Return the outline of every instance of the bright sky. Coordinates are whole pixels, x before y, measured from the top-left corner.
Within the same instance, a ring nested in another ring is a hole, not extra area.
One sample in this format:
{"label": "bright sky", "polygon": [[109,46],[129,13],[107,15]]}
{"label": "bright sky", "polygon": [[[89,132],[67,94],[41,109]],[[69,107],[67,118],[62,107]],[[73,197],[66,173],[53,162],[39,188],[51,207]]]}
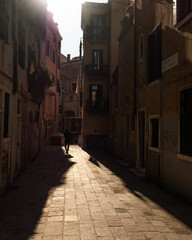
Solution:
{"label": "bright sky", "polygon": [[[53,13],[54,17],[54,21],[59,24],[58,25],[59,31],[63,39],[62,42],[61,49],[62,55],[63,53],[66,57],[70,53],[72,58],[78,56],[79,56],[79,48],[80,38],[82,37],[81,22],[81,6],[85,1],[83,0],[47,0],[48,6],[48,10]],[[109,1],[107,0],[86,0],[87,3],[88,2],[100,2],[105,3]]]}

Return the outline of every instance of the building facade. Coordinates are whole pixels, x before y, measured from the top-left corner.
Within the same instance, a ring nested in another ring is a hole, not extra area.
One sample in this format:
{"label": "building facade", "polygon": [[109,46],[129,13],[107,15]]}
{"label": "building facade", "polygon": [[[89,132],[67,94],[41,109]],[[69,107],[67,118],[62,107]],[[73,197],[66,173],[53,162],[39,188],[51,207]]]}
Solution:
{"label": "building facade", "polygon": [[83,147],[95,148],[100,148],[105,144],[108,132],[108,101],[109,71],[109,62],[108,58],[109,50],[108,40],[109,36],[109,9],[107,4],[101,3],[102,4],[94,3],[90,3],[88,2],[82,5],[82,18],[81,25],[83,32],[83,46],[84,58],[83,62],[84,70],[83,80],[82,113],[82,126],[81,143]]}
{"label": "building facade", "polygon": [[70,58],[70,54],[67,55],[67,60],[62,63],[61,64],[61,78],[63,89],[63,100],[62,104],[63,120],[63,126],[64,130],[69,129],[73,136],[73,142],[77,142],[77,138],[81,131],[81,122],[82,110],[81,106],[82,106],[81,102],[82,102],[81,98],[82,94],[82,67],[83,59],[79,57],[76,57],[72,59]]}
{"label": "building facade", "polygon": [[41,148],[43,136],[43,109],[44,93],[45,85],[50,85],[50,79],[45,68],[45,36],[46,14],[46,5],[45,1],[9,1],[1,0],[0,17],[0,77],[0,194],[3,194],[7,188],[26,165],[37,156]]}
{"label": "building facade", "polygon": [[50,140],[50,136],[52,135],[63,131],[62,120],[62,113],[61,109],[62,101],[62,85],[60,79],[60,60],[61,42],[62,38],[59,32],[57,23],[54,22],[52,13],[48,12],[47,15],[46,38],[46,67],[48,70],[52,80],[52,86],[47,89],[46,88],[45,97],[45,108],[44,112],[45,126],[45,139],[48,143]]}
{"label": "building facade", "polygon": [[[84,32],[84,54],[85,52],[83,87],[84,93],[83,104],[83,136],[94,136],[96,140],[93,145],[99,144],[98,132],[91,126],[96,126],[98,116],[105,116],[87,112],[85,106],[87,98],[93,104],[97,92],[92,93],[92,84],[99,85],[99,79],[92,76],[87,70],[91,60],[91,53],[96,49],[106,49],[108,53],[109,72],[106,98],[109,102],[109,108],[107,124],[107,146],[114,155],[124,164],[139,171],[153,181],[174,194],[192,202],[191,175],[192,170],[191,159],[192,140],[191,125],[192,108],[191,103],[192,90],[191,38],[192,8],[190,0],[185,2],[178,0],[175,9],[176,17],[173,16],[173,0],[167,0],[153,1],[143,0],[133,1],[108,1],[108,4],[99,4],[92,10],[92,3],[86,3],[83,7],[82,28]],[[94,38],[99,28],[94,31],[94,25],[89,28],[91,20],[97,14],[101,16],[102,8],[108,15],[107,27],[110,29],[106,48],[102,48],[102,44]],[[106,123],[102,119],[102,126],[106,128]],[[87,146],[89,142],[84,141],[84,146]]]}
{"label": "building facade", "polygon": [[118,82],[117,113],[117,132],[116,153],[123,163],[140,171],[150,179],[171,192],[190,201],[192,200],[190,180],[191,179],[190,152],[190,125],[187,123],[191,115],[190,107],[191,59],[189,55],[191,47],[191,17],[188,6],[177,3],[177,23],[173,27],[173,5],[172,1],[143,1],[128,2],[127,9],[127,13],[121,22],[122,30],[119,39],[119,59],[118,74],[116,78]]}
{"label": "building facade", "polygon": [[192,60],[191,56],[192,46],[192,36],[191,32],[192,20],[192,5],[191,1],[177,1],[177,22],[173,29],[168,27],[162,30],[162,63],[161,96],[161,127],[160,131],[161,135],[160,158],[160,172],[161,174],[160,183],[173,193],[178,195],[191,202],[192,202],[192,188],[190,183],[192,178],[192,155],[191,153],[192,145],[191,133],[192,135],[191,123],[190,125],[192,114],[191,102],[192,96]]}

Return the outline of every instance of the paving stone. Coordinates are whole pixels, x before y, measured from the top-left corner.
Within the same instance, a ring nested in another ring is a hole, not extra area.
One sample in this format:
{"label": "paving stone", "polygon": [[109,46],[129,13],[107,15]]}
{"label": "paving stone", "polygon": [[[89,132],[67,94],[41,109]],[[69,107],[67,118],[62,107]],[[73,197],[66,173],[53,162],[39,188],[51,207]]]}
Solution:
{"label": "paving stone", "polygon": [[53,236],[45,236],[44,235],[43,240],[63,240],[63,236],[61,235],[57,236],[51,235]]}
{"label": "paving stone", "polygon": [[126,231],[125,231],[124,227],[117,226],[115,227],[110,227],[110,230],[113,236],[116,237],[124,237],[128,236]]}
{"label": "paving stone", "polygon": [[78,221],[78,216],[76,215],[65,215],[65,221],[71,222],[75,221],[74,222]]}
{"label": "paving stone", "polygon": [[50,211],[48,214],[49,218],[51,216],[63,216],[63,211]]}
{"label": "paving stone", "polygon": [[91,215],[81,215],[80,213],[79,218],[79,222],[82,223],[88,223],[86,222],[90,223],[92,220],[92,219]]}
{"label": "paving stone", "polygon": [[152,224],[148,223],[142,223],[142,222],[139,224],[138,225],[141,231],[152,232],[156,231],[155,230],[155,228]]}
{"label": "paving stone", "polygon": [[133,240],[146,240],[147,238],[144,233],[138,232],[134,232],[136,233],[128,233],[128,239]]}
{"label": "paving stone", "polygon": [[145,232],[145,234],[147,238],[147,239],[156,240],[165,240],[166,239],[164,235],[158,232]]}
{"label": "paving stone", "polygon": [[[81,240],[98,240],[98,238],[94,235],[86,235],[82,234],[81,236]],[[110,240],[111,240],[111,239],[110,238]]]}
{"label": "paving stone", "polygon": [[171,196],[160,189],[143,178],[139,178],[129,172],[129,169],[123,167],[109,155],[97,152],[92,154],[99,167],[89,161],[90,155],[84,151],[78,146],[70,146],[70,154],[74,157],[69,159],[65,155],[62,148],[58,146],[46,146],[43,154],[38,160],[31,163],[24,173],[17,180],[18,188],[8,192],[4,197],[0,198],[0,240],[19,240],[23,239],[34,240],[150,240],[175,240],[179,239],[184,240],[192,240],[192,206]]}
{"label": "paving stone", "polygon": [[[34,234],[34,235],[29,237],[28,240],[43,240],[43,235],[38,234]],[[2,239],[3,239],[3,238],[1,235]]]}
{"label": "paving stone", "polygon": [[61,235],[62,233],[62,225],[64,225],[60,222],[50,222],[52,223],[47,223],[46,227],[45,228],[44,234],[47,235]]}
{"label": "paving stone", "polygon": [[46,224],[45,223],[43,224],[37,224],[34,230],[35,233],[43,233],[45,229]]}
{"label": "paving stone", "polygon": [[84,235],[94,235],[95,233],[93,224],[80,224],[80,233]]}
{"label": "paving stone", "polygon": [[118,221],[109,220],[108,222],[108,226],[111,227],[118,227],[123,226],[121,221],[120,220]]}
{"label": "paving stone", "polygon": [[63,232],[64,236],[79,236],[80,235],[79,226],[77,225],[75,226],[64,226],[64,228]]}
{"label": "paving stone", "polygon": [[98,237],[101,236],[109,236],[107,237],[112,236],[109,228],[108,227],[104,227],[100,226],[101,227],[95,227],[96,234]]}
{"label": "paving stone", "polygon": [[48,218],[48,222],[63,222],[63,216],[52,216]]}

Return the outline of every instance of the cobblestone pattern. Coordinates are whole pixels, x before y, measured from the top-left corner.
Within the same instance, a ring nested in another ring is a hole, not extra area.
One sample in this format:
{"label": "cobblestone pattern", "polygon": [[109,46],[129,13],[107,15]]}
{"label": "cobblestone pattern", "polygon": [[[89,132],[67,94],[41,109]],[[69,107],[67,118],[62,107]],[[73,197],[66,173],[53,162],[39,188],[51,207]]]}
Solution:
{"label": "cobblestone pattern", "polygon": [[163,239],[174,240],[188,240],[192,239],[192,206],[189,205],[167,194],[157,187],[149,182],[145,179],[136,177],[126,169],[118,164],[111,158],[103,153],[94,158],[77,146],[71,146],[70,151],[71,156],[64,155],[64,150],[57,146],[48,146],[44,151],[39,158],[30,165],[16,182],[15,186],[6,195],[0,199],[0,239],[3,240],[113,240],[141,240],[152,239],[159,240]]}

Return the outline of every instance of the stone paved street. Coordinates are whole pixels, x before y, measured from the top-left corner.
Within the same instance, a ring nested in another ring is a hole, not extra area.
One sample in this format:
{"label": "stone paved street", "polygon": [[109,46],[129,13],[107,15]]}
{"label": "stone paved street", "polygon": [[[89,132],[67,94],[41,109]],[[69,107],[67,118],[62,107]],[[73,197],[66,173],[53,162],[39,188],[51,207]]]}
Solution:
{"label": "stone paved street", "polygon": [[131,239],[140,240],[149,239],[192,240],[192,206],[185,203],[164,192],[159,188],[144,178],[138,177],[131,173],[127,168],[120,165],[109,156],[105,154],[99,153],[90,155],[78,146],[71,146],[69,153],[71,156],[65,155],[63,148],[58,146],[46,146],[40,157],[35,161],[29,164],[25,170],[5,196],[0,198],[0,240],[114,240],[127,240]]}

